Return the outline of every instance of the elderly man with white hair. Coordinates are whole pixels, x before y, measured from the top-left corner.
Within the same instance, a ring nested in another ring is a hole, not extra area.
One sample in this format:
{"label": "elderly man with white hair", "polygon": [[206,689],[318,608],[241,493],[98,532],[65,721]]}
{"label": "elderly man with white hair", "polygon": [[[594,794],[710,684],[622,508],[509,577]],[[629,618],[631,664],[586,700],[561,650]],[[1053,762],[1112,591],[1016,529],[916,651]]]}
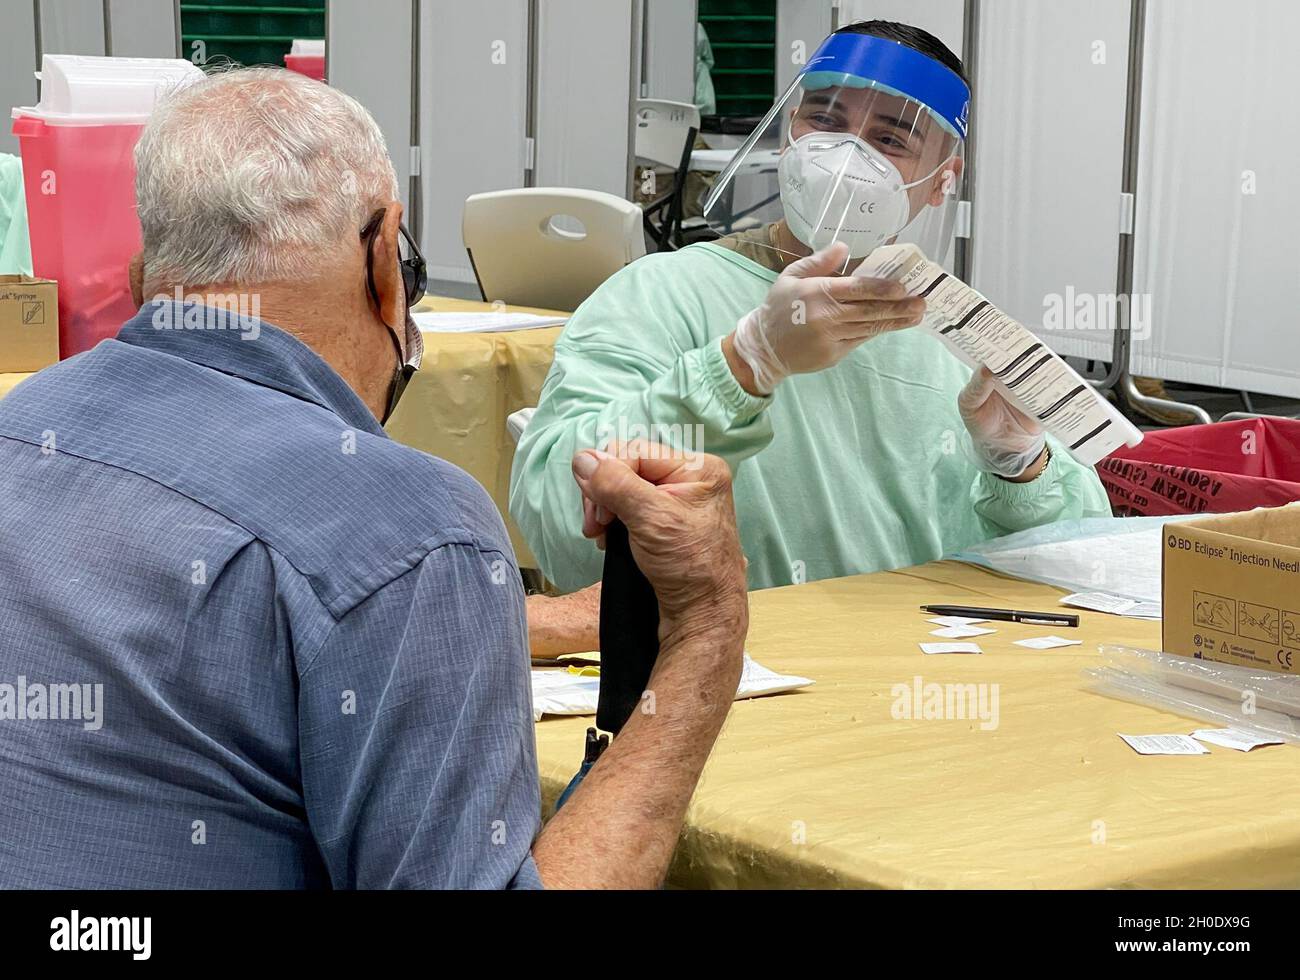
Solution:
{"label": "elderly man with white hair", "polygon": [[556,817],[541,828],[523,592],[503,524],[485,491],[453,466],[387,439],[381,426],[420,353],[407,311],[423,284],[419,253],[405,254],[396,179],[374,119],[347,95],[290,72],[259,68],[215,75],[166,98],[146,128],[135,151],[145,294],[153,297],[114,339],[36,375],[0,403],[0,855],[0,887],[418,887],[653,886],[663,878],[690,797],[737,686],[747,611],[728,471],[720,461],[577,452],[573,465],[593,539],[617,516],[660,600],[662,653],[651,679],[657,710],[635,714]]}

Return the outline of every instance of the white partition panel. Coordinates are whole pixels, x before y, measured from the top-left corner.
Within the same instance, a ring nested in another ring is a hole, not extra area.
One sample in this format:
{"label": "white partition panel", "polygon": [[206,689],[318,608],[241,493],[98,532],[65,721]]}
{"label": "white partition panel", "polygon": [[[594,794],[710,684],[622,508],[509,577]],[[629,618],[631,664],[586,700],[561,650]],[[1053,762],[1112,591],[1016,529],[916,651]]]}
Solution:
{"label": "white partition panel", "polygon": [[529,65],[528,0],[483,0],[474,4],[425,3],[422,7],[420,58],[420,99],[423,225],[423,246],[431,278],[475,282],[462,241],[461,221],[465,199],[475,193],[525,186],[526,180]]}
{"label": "white partition panel", "polygon": [[536,6],[537,15],[534,78],[534,106],[536,153],[535,185],[593,189],[627,197],[631,176],[631,147],[633,92],[633,0],[542,0]]}
{"label": "white partition panel", "polygon": [[900,22],[923,29],[934,35],[960,58],[964,36],[965,0],[842,0],[837,21],[840,27],[856,21],[881,20]]}
{"label": "white partition panel", "polygon": [[1101,298],[1106,309],[1116,289],[1130,10],[1129,0],[1092,0],[1085,4],[1044,3],[1039,0],[998,0],[979,4],[977,63],[972,115],[975,135],[972,284],[1003,310],[1036,331],[1059,353],[1101,359],[1110,358],[1114,324],[1087,318],[1089,303]]}
{"label": "white partition panel", "polygon": [[1300,182],[1295,179],[1295,162],[1300,156],[1295,94],[1300,90],[1300,61],[1293,50],[1300,33],[1300,6],[1290,0],[1257,0],[1238,8],[1207,0],[1150,0],[1147,23],[1135,244],[1134,291],[1151,294],[1152,336],[1135,342],[1134,373],[1300,398],[1300,318],[1294,300],[1300,280],[1295,239],[1300,223]]}
{"label": "white partition panel", "polygon": [[412,0],[366,0],[362,2],[332,0],[327,5],[327,74],[329,83],[355,98],[370,111],[382,129],[397,174],[403,205],[410,210],[411,151]]}
{"label": "white partition panel", "polygon": [[11,134],[10,110],[15,106],[36,104],[38,96],[38,88],[34,73],[37,67],[37,48],[34,5],[28,3],[8,5],[0,16],[0,152],[17,155],[19,151],[18,139]]}
{"label": "white partition panel", "polygon": [[130,57],[176,57],[179,43],[178,6],[176,0],[107,0],[107,42],[111,55]]}
{"label": "white partition panel", "polygon": [[695,63],[697,0],[641,0],[642,18],[641,97],[690,103],[694,102],[695,83],[694,79]]}
{"label": "white partition panel", "polygon": [[[103,0],[38,0],[39,22],[41,50],[45,53],[105,55],[104,8]],[[5,9],[15,7],[23,0],[10,0]]]}
{"label": "white partition panel", "polygon": [[778,93],[784,92],[809,58],[832,29],[833,5],[830,0],[777,0],[775,40],[775,82],[774,101]]}
{"label": "white partition panel", "polygon": [[14,106],[36,104],[39,95],[36,74],[42,53],[152,57],[177,57],[177,0],[2,0],[0,8],[0,152],[17,154],[20,146],[10,130],[9,112]]}

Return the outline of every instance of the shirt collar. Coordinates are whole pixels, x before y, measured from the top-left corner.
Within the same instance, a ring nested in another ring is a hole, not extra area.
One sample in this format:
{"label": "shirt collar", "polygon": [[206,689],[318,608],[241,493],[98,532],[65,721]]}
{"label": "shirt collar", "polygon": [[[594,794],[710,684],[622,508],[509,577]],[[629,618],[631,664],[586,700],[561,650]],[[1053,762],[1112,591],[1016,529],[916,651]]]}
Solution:
{"label": "shirt collar", "polygon": [[314,350],[291,334],[255,317],[209,305],[165,299],[146,302],[139,312],[119,330],[117,341],[166,353],[310,402],[335,413],[352,428],[382,436],[386,435],[378,420],[350,386]]}

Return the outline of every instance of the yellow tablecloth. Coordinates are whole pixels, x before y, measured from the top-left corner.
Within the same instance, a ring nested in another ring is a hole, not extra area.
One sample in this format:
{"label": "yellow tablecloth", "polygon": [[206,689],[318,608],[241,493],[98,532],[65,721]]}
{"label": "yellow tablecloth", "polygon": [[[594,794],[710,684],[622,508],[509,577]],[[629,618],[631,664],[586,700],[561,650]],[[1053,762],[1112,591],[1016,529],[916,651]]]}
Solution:
{"label": "yellow tablecloth", "polygon": [[[393,438],[459,465],[488,490],[504,518],[520,567],[535,567],[536,562],[508,513],[509,477],[515,446],[506,429],[506,417],[521,408],[536,405],[541,387],[553,358],[553,349],[561,327],[495,333],[425,334],[425,357],[386,428]],[[417,308],[445,312],[491,311],[495,308],[486,303],[428,296]],[[564,317],[567,313],[521,307],[508,307],[504,310]]]}
{"label": "yellow tablecloth", "polygon": [[[487,488],[503,515],[520,567],[535,567],[536,562],[508,514],[509,475],[515,447],[505,427],[506,416],[521,408],[536,405],[540,389],[553,357],[553,348],[561,327],[494,333],[428,334],[422,368],[413,378],[387,428],[392,438],[457,464]],[[473,312],[500,309],[481,302],[426,296],[417,309],[447,312]],[[0,398],[29,374],[0,374]],[[505,307],[503,311],[536,313],[551,316],[568,316],[561,312],[521,307]]]}
{"label": "yellow tablecloth", "polygon": [[[762,665],[817,681],[804,691],[735,704],[692,804],[669,882],[685,887],[1275,887],[1300,885],[1300,754],[1289,744],[1241,752],[1214,747],[1206,757],[1139,756],[1115,734],[1187,733],[1205,724],[1084,691],[1081,669],[1098,663],[1097,644],[1115,642],[1159,648],[1159,624],[1084,612],[1078,630],[995,623],[997,633],[977,638],[984,655],[923,655],[916,643],[935,639],[918,605],[938,602],[1053,610],[1062,592],[949,561],[914,568],[752,593],[748,650]],[[925,682],[999,685],[999,727],[983,732],[977,720],[894,720],[894,684],[912,685],[918,675]],[[587,719],[545,719],[536,726],[546,811],[578,767]],[[1039,652],[1017,647],[1011,641],[1053,632],[1085,641],[1083,646]]]}
{"label": "yellow tablecloth", "polygon": [[20,382],[30,376],[30,374],[24,373],[0,373],[0,397],[6,395]]}

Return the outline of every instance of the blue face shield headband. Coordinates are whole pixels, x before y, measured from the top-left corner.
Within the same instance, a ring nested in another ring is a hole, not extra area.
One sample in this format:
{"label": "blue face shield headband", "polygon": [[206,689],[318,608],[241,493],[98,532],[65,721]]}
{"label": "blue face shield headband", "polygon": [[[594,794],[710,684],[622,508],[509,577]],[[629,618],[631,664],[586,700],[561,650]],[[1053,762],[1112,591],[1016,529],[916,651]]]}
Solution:
{"label": "blue face shield headband", "polygon": [[950,134],[964,141],[967,135],[970,100],[970,89],[960,76],[943,64],[901,43],[869,35],[847,33],[832,35],[820,46],[795,81],[806,91],[816,91],[833,87],[854,88],[872,88],[922,104]]}

